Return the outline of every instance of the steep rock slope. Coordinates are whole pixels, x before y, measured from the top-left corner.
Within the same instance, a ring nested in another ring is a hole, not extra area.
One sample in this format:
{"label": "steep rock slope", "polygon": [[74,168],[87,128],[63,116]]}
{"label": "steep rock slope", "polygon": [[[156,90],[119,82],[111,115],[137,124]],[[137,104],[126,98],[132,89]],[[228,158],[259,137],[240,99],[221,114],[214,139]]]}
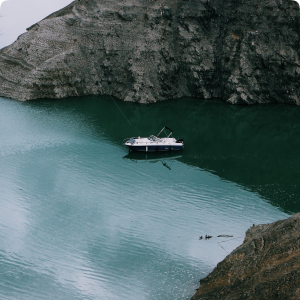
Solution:
{"label": "steep rock slope", "polygon": [[247,231],[244,243],[229,255],[204,279],[200,280],[200,288],[190,300],[210,300],[219,299],[226,300],[245,299],[249,300],[272,299],[288,299],[293,300],[300,299],[300,212],[285,220],[266,225],[260,225],[252,227]]}
{"label": "steep rock slope", "polygon": [[0,96],[21,100],[41,98],[60,98],[72,96],[106,94],[115,96],[126,101],[134,101],[146,103],[186,96],[205,98],[219,97],[231,103],[249,103],[283,102],[300,104],[300,91],[299,37],[300,33],[299,5],[291,0],[195,0],[191,1],[121,0],[76,0],[67,7],[53,14],[29,28],[27,33],[20,36],[16,42],[0,51]]}

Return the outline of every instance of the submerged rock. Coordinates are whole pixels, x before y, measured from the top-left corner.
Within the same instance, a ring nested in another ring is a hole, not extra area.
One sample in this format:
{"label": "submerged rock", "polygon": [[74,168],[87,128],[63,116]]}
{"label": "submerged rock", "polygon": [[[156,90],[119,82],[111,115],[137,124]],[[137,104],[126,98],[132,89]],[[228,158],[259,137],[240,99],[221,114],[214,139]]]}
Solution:
{"label": "submerged rock", "polygon": [[300,104],[299,22],[299,5],[293,0],[204,0],[182,1],[164,0],[76,0],[66,7],[28,28],[28,32],[20,36],[16,42],[0,51],[0,96],[21,100],[27,100],[39,98],[61,98],[70,96],[93,95],[112,95],[124,100],[146,103],[187,96],[209,99],[216,97],[222,98],[230,103],[254,103],[283,102]]}
{"label": "submerged rock", "polygon": [[264,299],[300,299],[300,213],[298,213],[285,220],[275,222],[271,224],[254,226],[247,231],[244,243],[229,255],[204,279],[200,280],[200,288],[190,300],[209,300],[220,299],[224,300],[245,299],[253,299],[257,300]]}

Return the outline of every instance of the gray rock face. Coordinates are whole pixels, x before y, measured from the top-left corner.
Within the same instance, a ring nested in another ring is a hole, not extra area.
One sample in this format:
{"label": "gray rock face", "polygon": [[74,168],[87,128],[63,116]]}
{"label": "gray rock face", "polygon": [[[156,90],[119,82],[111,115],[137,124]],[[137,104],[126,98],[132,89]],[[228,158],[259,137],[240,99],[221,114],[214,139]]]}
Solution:
{"label": "gray rock face", "polygon": [[229,255],[205,278],[200,281],[200,288],[190,300],[213,300],[217,299],[228,300],[247,299],[260,300],[283,299],[297,300],[300,299],[300,212],[287,219],[264,225],[258,225],[251,228],[247,231],[244,243]]}
{"label": "gray rock face", "polygon": [[29,28],[27,33],[20,36],[16,42],[0,51],[0,96],[21,100],[27,100],[39,98],[61,98],[71,96],[109,94],[124,100],[147,103],[186,96],[205,98],[219,97],[231,103],[254,103],[283,102],[300,104],[300,91],[299,36],[300,32],[299,5],[291,0],[205,0],[181,1],[167,0],[163,1],[149,0],[76,0],[65,8],[53,14]]}

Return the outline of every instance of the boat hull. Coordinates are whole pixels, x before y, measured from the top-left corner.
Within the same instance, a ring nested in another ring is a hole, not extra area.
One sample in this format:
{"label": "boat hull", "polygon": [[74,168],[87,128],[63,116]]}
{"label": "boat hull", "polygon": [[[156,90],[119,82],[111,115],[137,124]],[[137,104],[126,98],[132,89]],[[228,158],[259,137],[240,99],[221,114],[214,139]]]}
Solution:
{"label": "boat hull", "polygon": [[136,145],[128,145],[129,149],[134,151],[147,152],[156,152],[165,151],[163,152],[172,151],[176,151],[181,150],[183,149],[183,145],[163,145],[159,146],[155,145],[148,146],[140,145],[142,146]]}

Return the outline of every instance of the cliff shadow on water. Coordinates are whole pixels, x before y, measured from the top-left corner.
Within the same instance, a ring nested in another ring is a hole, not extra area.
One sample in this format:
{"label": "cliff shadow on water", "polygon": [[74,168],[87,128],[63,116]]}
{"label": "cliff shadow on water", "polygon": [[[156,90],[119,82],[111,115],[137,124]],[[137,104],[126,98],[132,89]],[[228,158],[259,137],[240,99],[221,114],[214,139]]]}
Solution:
{"label": "cliff shadow on water", "polygon": [[175,138],[184,138],[185,148],[179,156],[174,158],[184,164],[206,170],[218,176],[223,180],[233,182],[245,189],[258,194],[272,204],[289,213],[300,211],[300,205],[298,201],[300,194],[300,187],[297,180],[300,176],[300,160],[299,156],[300,142],[298,137],[300,130],[300,108],[284,104],[279,104],[252,106],[235,106],[227,105],[218,100],[212,101],[206,101],[187,98],[147,105],[124,102],[108,97],[98,97],[94,96],[60,100],[32,101],[21,105],[36,107],[55,113],[70,113],[82,117],[88,126],[92,126],[96,140],[103,136],[108,142],[124,149],[124,156],[128,155],[128,150],[121,144],[124,138],[132,136],[147,136],[152,134],[156,135],[164,125],[173,128]]}

